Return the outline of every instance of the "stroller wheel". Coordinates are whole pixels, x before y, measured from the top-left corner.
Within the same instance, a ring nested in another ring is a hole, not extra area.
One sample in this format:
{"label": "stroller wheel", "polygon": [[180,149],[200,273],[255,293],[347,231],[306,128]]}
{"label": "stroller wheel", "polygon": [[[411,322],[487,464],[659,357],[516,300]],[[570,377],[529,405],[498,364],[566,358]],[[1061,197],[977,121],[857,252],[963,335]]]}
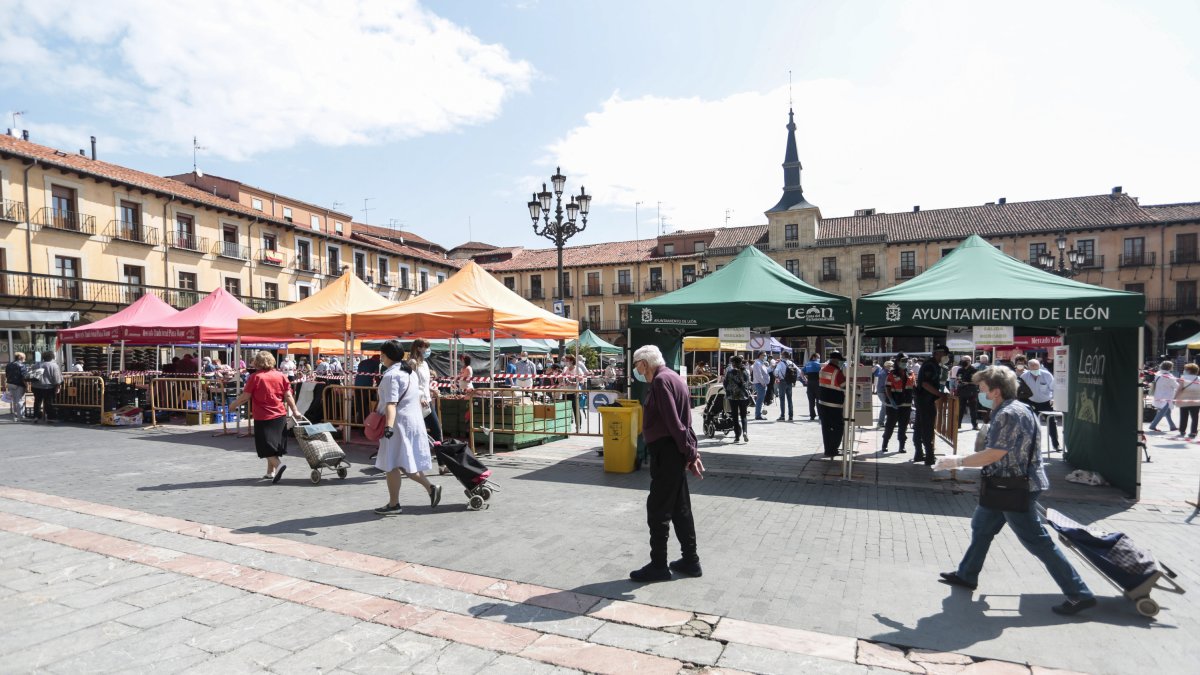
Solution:
{"label": "stroller wheel", "polygon": [[491,498],[493,493],[491,489],[487,487],[481,487],[478,491],[479,496],[486,502]]}
{"label": "stroller wheel", "polygon": [[484,498],[479,495],[472,495],[469,500],[468,505],[469,510],[478,510],[484,507]]}
{"label": "stroller wheel", "polygon": [[348,471],[346,467],[341,467],[337,469],[337,475],[340,479],[344,479],[348,476]]}
{"label": "stroller wheel", "polygon": [[321,473],[319,469],[313,469],[310,474],[310,480],[314,485],[319,483],[321,479]]}
{"label": "stroller wheel", "polygon": [[704,430],[708,438],[714,438],[716,433],[716,429],[714,425],[710,423],[705,423]]}
{"label": "stroller wheel", "polygon": [[1156,601],[1148,597],[1137,599],[1135,607],[1139,614],[1146,617],[1153,617],[1159,613],[1160,607]]}

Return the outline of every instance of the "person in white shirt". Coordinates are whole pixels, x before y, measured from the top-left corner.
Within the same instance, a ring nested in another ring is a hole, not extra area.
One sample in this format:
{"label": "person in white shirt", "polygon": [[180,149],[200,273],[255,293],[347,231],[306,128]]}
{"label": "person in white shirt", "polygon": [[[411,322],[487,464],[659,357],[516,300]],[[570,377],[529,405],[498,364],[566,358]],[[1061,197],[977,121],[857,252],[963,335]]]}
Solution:
{"label": "person in white shirt", "polygon": [[765,401],[771,377],[771,367],[767,356],[765,352],[759,354],[751,367],[751,379],[755,393],[755,420],[765,420],[762,413],[762,409]]}
{"label": "person in white shirt", "polygon": [[[1039,359],[1029,359],[1026,368],[1019,376],[1021,380],[1025,382],[1033,393],[1028,402],[1035,412],[1046,411],[1052,411],[1055,379],[1051,372],[1041,368]],[[1060,451],[1060,446],[1056,421],[1052,419],[1048,420],[1050,441],[1055,452]]]}
{"label": "person in white shirt", "polygon": [[279,365],[279,370],[287,377],[289,381],[294,381],[297,369],[295,360],[291,354],[287,354]]}
{"label": "person in white shirt", "polygon": [[1177,385],[1177,379],[1172,375],[1173,363],[1169,361],[1163,361],[1159,367],[1159,372],[1155,374],[1152,386],[1153,404],[1157,411],[1149,426],[1150,431],[1158,432],[1157,426],[1161,420],[1166,419],[1172,432],[1178,429],[1170,415]]}
{"label": "person in white shirt", "polygon": [[527,352],[521,352],[520,357],[514,364],[515,375],[518,377],[513,381],[513,386],[519,388],[531,388],[533,384],[533,377],[536,372],[536,367],[529,358]]}
{"label": "person in white shirt", "polygon": [[[569,354],[565,358],[565,366],[563,370],[563,388],[581,390],[585,388],[587,379],[590,374],[586,366],[577,362],[575,355]],[[576,432],[581,426],[581,415],[580,411],[581,401],[586,409],[586,395],[571,395]]]}

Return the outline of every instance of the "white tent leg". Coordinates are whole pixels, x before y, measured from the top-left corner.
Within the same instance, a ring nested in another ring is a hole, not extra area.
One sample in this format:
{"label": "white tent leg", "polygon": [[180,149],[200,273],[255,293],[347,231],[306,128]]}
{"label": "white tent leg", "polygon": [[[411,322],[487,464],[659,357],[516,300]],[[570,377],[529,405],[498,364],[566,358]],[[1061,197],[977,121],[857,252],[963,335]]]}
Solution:
{"label": "white tent leg", "polygon": [[123,373],[125,370],[125,340],[120,340],[120,346],[119,369]]}
{"label": "white tent leg", "polygon": [[843,410],[844,423],[843,445],[842,449],[843,457],[843,480],[852,480],[853,451],[855,444],[854,404],[857,393],[857,378],[859,366],[858,351],[858,330],[847,323],[845,334],[845,343],[847,347],[847,353],[842,355],[851,361],[851,366],[846,388]]}
{"label": "white tent leg", "polygon": [[489,347],[489,388],[491,390],[491,397],[488,401],[489,412],[488,439],[488,456],[494,455],[494,425],[495,401],[495,331],[494,325],[490,328]]}
{"label": "white tent leg", "polygon": [[[1141,441],[1140,434],[1144,432],[1143,402],[1140,387],[1136,398],[1136,418],[1138,422],[1139,437],[1135,439],[1134,452],[1138,450],[1136,443]],[[1144,324],[1138,328],[1138,359],[1137,363],[1139,367],[1145,362],[1144,345]],[[1136,464],[1137,468],[1135,484],[1136,485],[1134,499],[1139,501],[1142,482],[1142,458],[1138,455]],[[1066,443],[1066,428],[1065,423],[1061,431],[1063,447],[1067,452],[1070,448]],[[1200,494],[1197,499],[1200,500]]]}

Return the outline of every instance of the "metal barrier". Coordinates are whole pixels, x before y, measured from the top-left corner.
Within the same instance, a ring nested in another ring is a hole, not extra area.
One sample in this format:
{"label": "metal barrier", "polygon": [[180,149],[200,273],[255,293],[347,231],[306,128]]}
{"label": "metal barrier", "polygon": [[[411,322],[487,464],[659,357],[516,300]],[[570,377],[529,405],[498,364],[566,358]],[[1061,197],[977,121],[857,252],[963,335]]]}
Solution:
{"label": "metal barrier", "polygon": [[322,413],[324,421],[343,428],[343,441],[352,442],[351,429],[363,427],[366,418],[377,406],[377,388],[373,386],[327,385],[322,392]]}
{"label": "metal barrier", "polygon": [[[477,433],[488,439],[490,455],[498,435],[507,436],[507,445],[514,448],[519,445],[544,442],[544,436],[570,436],[603,437],[603,429],[599,413],[591,410],[596,401],[605,406],[621,396],[617,391],[599,389],[589,390],[571,389],[477,388],[466,392],[465,425],[473,448]],[[443,427],[452,427],[453,419],[448,411],[448,404],[455,399],[449,399],[441,406]]]}
{"label": "metal barrier", "polygon": [[105,382],[103,378],[95,376],[75,373],[77,374],[64,374],[64,380],[58,397],[55,403],[55,408],[71,408],[83,410],[95,410],[94,421],[88,419],[89,423],[100,423],[104,405]]}
{"label": "metal barrier", "polygon": [[150,381],[148,386],[151,409],[151,426],[158,426],[158,412],[179,412],[187,414],[196,413],[198,422],[203,414],[215,414],[215,403],[211,403],[211,408],[206,410],[206,402],[210,401],[208,394],[208,381],[198,378],[164,378],[160,377]]}
{"label": "metal barrier", "polygon": [[[935,425],[935,444],[938,438],[950,446],[952,455],[958,455],[957,448],[960,414],[960,401],[954,394],[935,401],[936,410]],[[940,477],[935,475],[931,480],[935,482],[948,481],[956,483],[972,483],[976,481],[958,478],[958,470],[951,470],[948,477]]]}

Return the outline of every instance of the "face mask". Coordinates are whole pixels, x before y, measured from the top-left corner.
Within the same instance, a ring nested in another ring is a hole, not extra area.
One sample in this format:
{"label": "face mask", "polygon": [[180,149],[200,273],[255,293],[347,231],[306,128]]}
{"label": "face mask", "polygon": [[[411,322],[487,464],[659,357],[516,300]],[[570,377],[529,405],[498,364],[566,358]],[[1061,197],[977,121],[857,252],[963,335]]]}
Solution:
{"label": "face mask", "polygon": [[431,354],[431,349],[425,349],[422,354],[423,358],[429,358]]}
{"label": "face mask", "polygon": [[1041,367],[1032,367],[1028,369],[1035,374],[1039,372],[1040,368]]}
{"label": "face mask", "polygon": [[991,400],[984,392],[980,391],[977,395],[979,404],[984,408],[989,409],[993,408],[993,404]]}
{"label": "face mask", "polygon": [[648,381],[641,371],[635,368],[633,374],[635,379],[640,382],[645,383]]}
{"label": "face mask", "polygon": [[944,356],[940,357],[939,362],[940,364],[944,364],[948,363],[949,359],[949,357],[947,356]]}

